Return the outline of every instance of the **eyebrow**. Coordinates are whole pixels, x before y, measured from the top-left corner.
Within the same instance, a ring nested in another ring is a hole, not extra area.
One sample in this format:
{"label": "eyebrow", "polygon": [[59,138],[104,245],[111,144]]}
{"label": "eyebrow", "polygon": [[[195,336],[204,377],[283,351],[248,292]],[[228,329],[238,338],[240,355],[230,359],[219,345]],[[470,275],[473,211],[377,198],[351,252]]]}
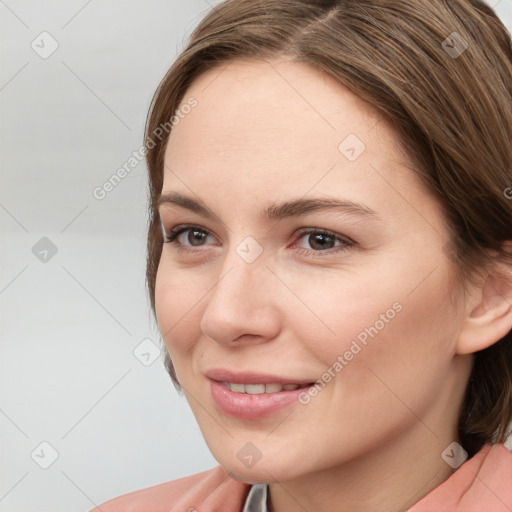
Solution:
{"label": "eyebrow", "polygon": [[[334,198],[320,198],[302,199],[303,198],[279,203],[274,203],[263,210],[264,216],[269,219],[280,219],[290,217],[302,216],[315,211],[338,211],[359,216],[366,217],[379,218],[376,212],[370,208],[359,203],[347,200]],[[201,202],[177,192],[168,192],[161,195],[155,203],[157,210],[161,205],[168,204],[173,204],[188,209],[205,217],[213,219],[222,222],[220,218],[211,210]]]}

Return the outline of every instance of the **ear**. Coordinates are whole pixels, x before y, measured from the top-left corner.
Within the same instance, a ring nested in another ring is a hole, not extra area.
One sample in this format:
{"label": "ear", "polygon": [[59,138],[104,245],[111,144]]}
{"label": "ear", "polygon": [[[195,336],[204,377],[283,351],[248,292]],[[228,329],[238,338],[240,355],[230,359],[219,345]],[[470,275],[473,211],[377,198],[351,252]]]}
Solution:
{"label": "ear", "polygon": [[512,270],[509,266],[502,263],[496,263],[494,269],[483,278],[479,284],[474,286],[471,292],[466,298],[466,310],[464,322],[458,339],[456,348],[458,355],[473,353],[486,348],[497,342],[510,332],[512,328]]}

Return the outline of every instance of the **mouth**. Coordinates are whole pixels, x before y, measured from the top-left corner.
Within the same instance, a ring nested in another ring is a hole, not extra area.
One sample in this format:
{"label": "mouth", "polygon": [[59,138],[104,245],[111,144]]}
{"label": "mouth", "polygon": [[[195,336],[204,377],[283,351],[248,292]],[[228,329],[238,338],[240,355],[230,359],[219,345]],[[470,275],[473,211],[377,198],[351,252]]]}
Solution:
{"label": "mouth", "polygon": [[218,411],[225,415],[244,420],[259,420],[274,414],[292,405],[300,402],[301,395],[309,390],[315,383],[301,384],[288,383],[284,384],[277,383],[253,384],[234,383],[227,381],[216,381],[210,379],[210,392],[212,400]]}
{"label": "mouth", "polygon": [[306,388],[314,384],[314,381],[306,384],[298,384],[290,383],[286,384],[276,383],[270,383],[250,384],[236,383],[225,381],[220,381],[220,384],[234,393],[242,393],[254,395],[259,394],[272,394],[284,391],[294,391],[298,389]]}
{"label": "mouth", "polygon": [[[278,385],[285,387],[291,385],[302,387],[309,385],[314,382],[296,377],[286,377],[281,375],[255,372],[251,371],[236,372],[229,369],[217,368],[213,368],[203,373],[206,377],[212,380],[223,383],[230,386],[242,384],[245,386],[255,385],[260,386],[269,386],[269,393]],[[258,392],[263,392],[260,387]],[[296,374],[301,373],[297,370]]]}

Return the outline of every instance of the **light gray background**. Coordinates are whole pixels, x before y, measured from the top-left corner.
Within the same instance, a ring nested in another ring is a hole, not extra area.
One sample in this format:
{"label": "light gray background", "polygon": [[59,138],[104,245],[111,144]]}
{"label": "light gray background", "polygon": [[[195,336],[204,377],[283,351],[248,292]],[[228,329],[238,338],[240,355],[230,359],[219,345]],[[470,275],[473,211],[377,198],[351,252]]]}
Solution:
{"label": "light gray background", "polygon": [[[1,355],[0,360],[0,512],[84,512],[112,497],[217,466],[184,399],[176,393],[159,356],[148,367],[132,352],[147,337],[154,342],[150,360],[161,341],[151,320],[144,286],[147,188],[145,162],[138,164],[118,186],[101,201],[92,196],[93,189],[101,185],[141,147],[145,117],[155,88],[199,20],[217,0],[94,0],[26,1],[0,0],[1,71],[0,76],[0,132],[2,144],[0,200],[0,218],[2,246],[0,272]],[[512,0],[489,0],[512,31]],[[34,254],[32,248],[45,236],[57,247],[56,255]],[[43,32],[47,31],[59,46],[55,52],[44,59],[31,47],[32,41],[41,54],[50,50],[52,42]],[[52,451],[40,442],[49,442],[59,456],[47,470],[39,466],[51,462]]]}

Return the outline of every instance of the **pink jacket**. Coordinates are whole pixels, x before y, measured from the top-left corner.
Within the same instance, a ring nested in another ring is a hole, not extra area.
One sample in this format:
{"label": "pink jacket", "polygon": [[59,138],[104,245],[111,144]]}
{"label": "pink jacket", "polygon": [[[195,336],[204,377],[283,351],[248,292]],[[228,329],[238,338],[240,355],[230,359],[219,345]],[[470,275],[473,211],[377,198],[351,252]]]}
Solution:
{"label": "pink jacket", "polygon": [[[510,512],[512,508],[512,453],[502,444],[487,444],[474,456],[457,469],[450,477],[415,504],[408,512]],[[246,497],[252,485],[237,481],[229,476],[220,465],[209,470],[137,491],[115,498],[100,505],[90,512],[241,512]]]}

